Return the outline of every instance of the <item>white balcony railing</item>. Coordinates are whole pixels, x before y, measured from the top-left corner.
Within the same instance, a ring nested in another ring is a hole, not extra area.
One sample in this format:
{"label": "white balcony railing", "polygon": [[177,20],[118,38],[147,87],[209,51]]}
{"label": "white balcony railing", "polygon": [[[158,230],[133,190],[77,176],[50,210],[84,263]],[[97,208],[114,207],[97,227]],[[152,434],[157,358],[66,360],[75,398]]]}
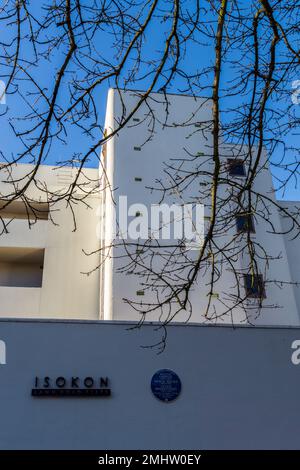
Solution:
{"label": "white balcony railing", "polygon": [[12,318],[16,317],[23,318],[35,318],[39,316],[39,310],[41,293],[42,289],[40,288],[9,287],[0,286],[0,296],[1,300],[0,305],[0,318]]}

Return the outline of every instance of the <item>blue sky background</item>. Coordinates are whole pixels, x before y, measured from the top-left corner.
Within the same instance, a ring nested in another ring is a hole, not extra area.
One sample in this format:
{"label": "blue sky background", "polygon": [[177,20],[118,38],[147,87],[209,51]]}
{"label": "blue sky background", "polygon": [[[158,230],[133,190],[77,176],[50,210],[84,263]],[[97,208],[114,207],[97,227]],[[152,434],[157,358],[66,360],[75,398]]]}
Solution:
{"label": "blue sky background", "polygon": [[[18,153],[24,148],[15,136],[10,125],[10,118],[20,119],[17,123],[20,128],[26,128],[27,122],[22,120],[22,115],[26,105],[18,92],[6,95],[7,105],[0,105],[0,112],[8,111],[0,116],[1,123],[0,130],[0,149],[8,160]],[[78,128],[69,126],[68,131],[67,144],[56,142],[44,163],[54,165],[65,159],[69,159],[71,154],[83,152],[90,146],[91,142]],[[53,52],[49,61],[42,59],[34,68],[34,77],[48,90],[53,89],[55,73],[63,61],[64,50]],[[181,66],[188,73],[192,73],[211,64],[214,57],[214,52],[211,46],[201,47],[191,43]],[[157,56],[161,55],[163,40],[168,23],[158,28],[158,22],[150,24],[146,40],[144,54],[152,56]],[[100,88],[94,94],[98,109],[98,122],[103,125],[104,121],[107,93],[109,86],[114,83],[106,83]],[[292,179],[285,194],[277,194],[278,198],[282,198],[290,200],[300,200],[300,188]],[[107,57],[112,58],[114,52],[111,40],[108,36],[102,34],[99,38],[99,47]],[[178,77],[167,90],[174,93],[185,91],[185,83]],[[292,131],[285,136],[289,144],[299,147],[299,135]],[[223,71],[222,80],[223,85],[233,79],[232,70],[228,68]],[[32,49],[29,43],[23,45],[21,53],[23,58],[32,57]],[[31,7],[37,16],[41,14],[41,4],[37,2],[31,2]],[[147,85],[147,78],[129,88],[145,89]],[[6,32],[7,43],[15,34],[15,29],[12,25]],[[66,98],[69,95],[62,90],[59,97],[60,103],[67,105]],[[88,163],[89,167],[98,167],[98,158],[92,157]],[[239,106],[239,100],[238,96],[230,98],[230,106]],[[291,98],[292,89],[290,83],[290,88],[287,92],[286,98],[286,105]],[[65,87],[73,71],[65,73]],[[273,158],[276,160],[281,158],[279,147]],[[224,98],[220,103],[227,106],[229,98]],[[296,113],[300,118],[300,105],[295,105],[297,108]],[[36,98],[28,95],[27,99],[29,103]],[[26,82],[20,82],[19,86],[23,88],[27,86]],[[207,77],[207,85],[211,86],[211,77]],[[101,132],[95,133],[95,138],[101,138]],[[280,178],[284,174],[277,170],[277,174]],[[285,105],[283,101],[277,105],[281,107]],[[211,95],[209,88],[205,96]],[[300,72],[298,77],[293,77],[294,80],[300,79]],[[194,0],[186,0],[191,5]],[[235,52],[237,60],[240,52]],[[195,95],[199,94],[195,87]],[[56,34],[55,28],[51,33]],[[143,74],[147,70],[142,70]]]}

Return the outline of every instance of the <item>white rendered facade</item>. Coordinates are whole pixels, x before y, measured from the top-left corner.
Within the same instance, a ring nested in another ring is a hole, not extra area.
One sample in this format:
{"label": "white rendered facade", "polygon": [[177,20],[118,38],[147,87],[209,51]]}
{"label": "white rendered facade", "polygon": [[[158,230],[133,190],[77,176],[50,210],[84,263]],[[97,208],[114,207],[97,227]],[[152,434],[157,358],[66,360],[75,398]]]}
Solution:
{"label": "white rendered facade", "polygon": [[[83,204],[75,205],[76,231],[74,227],[72,215],[64,203],[59,203],[51,214],[54,224],[49,220],[39,220],[29,229],[27,219],[2,215],[11,219],[8,233],[2,233],[0,240],[0,317],[121,320],[139,320],[140,316],[124,299],[128,298],[135,299],[141,287],[135,277],[118,272],[118,255],[112,247],[114,210],[121,195],[126,195],[128,206],[141,203],[149,207],[159,201],[157,194],[148,190],[162,177],[166,162],[173,158],[180,158],[185,153],[208,153],[212,143],[212,137],[209,127],[200,132],[197,126],[199,122],[210,122],[212,115],[211,102],[207,99],[167,94],[168,104],[167,114],[163,95],[153,94],[150,98],[156,117],[154,132],[149,133],[149,108],[144,103],[125,128],[107,142],[105,156],[101,157],[100,170],[84,169],[83,179],[98,181],[98,188],[88,198],[88,208]],[[267,280],[279,277],[286,282],[282,289],[271,283],[266,285],[266,296],[261,313],[257,316],[253,308],[248,317],[252,324],[299,326],[300,289],[288,283],[300,281],[299,268],[300,259],[298,238],[291,242],[290,236],[268,234],[269,227],[261,220],[255,227],[255,239],[267,247],[276,259],[272,260],[269,271],[264,273]],[[42,184],[46,182],[48,189],[63,190],[72,181],[75,169],[41,166],[37,178]],[[191,291],[192,317],[182,311],[175,321],[207,322],[203,315],[207,302],[208,289],[200,280]],[[119,92],[111,89],[108,95],[105,127],[108,134],[116,129],[122,112]],[[265,166],[259,173],[255,185],[255,190],[275,200],[271,174]],[[233,283],[232,273],[226,269],[216,285],[218,297],[213,300],[217,312],[220,307],[219,302],[229,293]],[[247,322],[244,310],[235,307],[233,315],[209,320],[213,322],[242,324]],[[271,215],[272,222],[279,231],[284,231],[286,222],[274,205]],[[222,146],[222,159],[224,163],[242,151],[229,144]],[[137,101],[137,95],[132,92],[122,93],[122,100],[128,110],[132,109]],[[30,185],[28,195],[32,200],[45,202],[45,195]],[[19,165],[13,168],[13,175],[16,179],[30,171],[31,165]],[[10,192],[5,173],[1,172],[0,188],[1,198]],[[178,194],[169,194],[164,202],[178,203]],[[281,206],[292,208],[300,207],[299,203],[280,201]],[[236,227],[229,227],[224,236],[224,240],[232,238]],[[158,321],[158,313],[146,316],[145,321]],[[244,260],[238,260],[238,269],[243,270]],[[189,191],[192,198],[197,187],[192,185]],[[101,267],[88,276],[84,274],[94,270],[100,262]],[[94,256],[87,256],[83,252],[96,252]],[[207,164],[210,170],[213,163],[210,158]],[[205,207],[205,214],[209,216],[209,207]],[[102,247],[102,259],[97,253]],[[281,308],[267,308],[271,304]]]}
{"label": "white rendered facade", "polygon": [[[159,179],[163,180],[165,164],[172,159],[181,159],[182,155],[209,154],[212,150],[212,133],[209,127],[200,132],[198,122],[209,122],[212,118],[212,106],[210,100],[188,96],[167,95],[168,106],[166,110],[165,97],[160,94],[152,94],[150,100],[150,105],[155,115],[155,124],[153,129],[148,105],[144,103],[123,130],[109,140],[106,146],[101,173],[106,187],[104,194],[104,211],[101,224],[104,236],[103,246],[107,247],[104,257],[105,262],[100,274],[100,318],[108,320],[138,320],[142,317],[124,299],[138,299],[137,295],[140,287],[136,276],[130,276],[120,272],[121,262],[118,258],[117,248],[111,248],[114,203],[118,204],[119,196],[126,195],[129,204],[144,203],[147,207],[158,202],[160,196],[149,190]],[[300,280],[299,270],[293,254],[299,244],[298,238],[290,245],[288,236],[270,234],[268,224],[261,220],[255,226],[255,239],[263,246],[268,246],[269,255],[278,258],[270,261],[268,271],[264,273],[265,281],[271,281],[279,277],[285,282],[283,290],[271,282],[266,284],[266,298],[263,302],[263,308],[259,314],[255,309],[256,300],[249,300],[250,308],[246,315],[252,324],[275,325],[300,325],[299,312],[300,289],[290,284]],[[134,92],[122,92],[110,89],[108,98],[105,128],[108,135],[117,128],[125,109],[128,114],[138,101],[138,94]],[[208,322],[203,314],[207,304],[208,287],[200,280],[199,285],[196,283],[191,293],[192,315],[182,312],[176,316],[175,321]],[[276,201],[269,167],[265,163],[260,170],[256,179],[254,190],[267,195],[271,200]],[[225,268],[225,272],[215,286],[219,298],[213,300],[216,312],[220,311],[222,299],[228,301],[228,294],[234,283],[233,274]],[[221,318],[212,318],[208,321],[239,324],[247,321],[244,310],[236,306],[233,312]],[[240,148],[227,144],[222,146],[221,153],[223,172],[228,158],[243,154]],[[277,231],[281,232],[285,222],[276,206],[271,206],[271,214],[272,222]],[[178,202],[178,194],[169,194],[164,201],[170,204]],[[229,227],[224,236],[224,241],[234,235],[236,227]],[[147,314],[145,319],[149,321],[157,321],[159,313]],[[247,260],[240,259],[237,263],[237,269],[242,272]],[[142,302],[153,302],[152,294],[148,292]],[[190,197],[197,193],[196,185],[191,185],[189,192]],[[212,158],[207,161],[207,169],[211,170],[213,165]],[[204,214],[210,215],[207,206]],[[152,138],[148,140],[151,128]]]}
{"label": "white rendered facade", "polygon": [[[100,196],[96,192],[88,198],[89,208],[81,202],[74,206],[74,215],[76,219],[76,231],[74,225],[72,214],[64,201],[56,204],[50,216],[37,221],[29,228],[27,217],[21,210],[19,214],[11,214],[15,207],[7,206],[8,213],[0,213],[8,226],[8,233],[2,232],[0,239],[0,317],[88,319],[97,319],[99,315],[99,275],[98,270],[89,276],[83,273],[91,271],[98,263],[97,256],[86,256],[82,250],[89,252],[98,249],[98,241],[96,234],[98,221],[97,212]],[[39,186],[46,185],[49,191],[64,191],[73,180],[76,169],[66,168],[59,168],[43,165],[39,167],[36,179]],[[3,169],[1,173],[0,190],[2,199],[13,190],[11,185],[4,182],[12,178],[17,179],[26,175],[34,167],[25,164],[12,167],[11,177]],[[38,190],[32,183],[27,191],[27,195],[32,201],[45,202],[47,193]],[[98,170],[86,169],[81,180],[97,180]]]}

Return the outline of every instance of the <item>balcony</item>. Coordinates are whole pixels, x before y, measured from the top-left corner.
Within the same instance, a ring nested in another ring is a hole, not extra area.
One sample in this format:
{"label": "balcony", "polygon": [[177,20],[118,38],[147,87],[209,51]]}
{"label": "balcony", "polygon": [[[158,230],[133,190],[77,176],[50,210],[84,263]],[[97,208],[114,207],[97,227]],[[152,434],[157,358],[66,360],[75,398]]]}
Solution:
{"label": "balcony", "polygon": [[0,315],[4,317],[33,317],[39,314],[40,299],[43,276],[44,254],[44,249],[25,248],[15,247],[0,247],[0,294],[1,298],[0,311]]}

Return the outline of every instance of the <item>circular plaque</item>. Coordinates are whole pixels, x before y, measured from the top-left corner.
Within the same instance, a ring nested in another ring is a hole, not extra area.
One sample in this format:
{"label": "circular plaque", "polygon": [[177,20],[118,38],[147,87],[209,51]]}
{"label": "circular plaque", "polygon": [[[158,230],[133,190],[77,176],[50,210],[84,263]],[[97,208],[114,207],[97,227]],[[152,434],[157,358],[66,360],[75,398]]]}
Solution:
{"label": "circular plaque", "polygon": [[151,389],[154,395],[160,400],[165,402],[169,402],[175,400],[179,395],[181,391],[181,382],[177,374],[171,370],[167,369],[163,369],[156,372],[153,376],[151,382]]}

